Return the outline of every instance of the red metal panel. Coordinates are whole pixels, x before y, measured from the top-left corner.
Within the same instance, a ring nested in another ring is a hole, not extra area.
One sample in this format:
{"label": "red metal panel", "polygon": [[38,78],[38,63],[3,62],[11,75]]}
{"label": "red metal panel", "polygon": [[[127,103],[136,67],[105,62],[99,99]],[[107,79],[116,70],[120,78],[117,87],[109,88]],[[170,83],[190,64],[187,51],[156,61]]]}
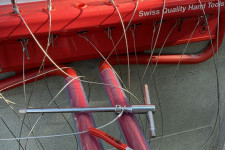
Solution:
{"label": "red metal panel", "polygon": [[[80,37],[75,33],[75,35],[65,36],[60,36],[54,40],[54,48],[50,47],[48,51],[49,55],[58,63],[63,63],[72,61],[83,60],[99,57],[101,56],[99,54],[84,38]],[[22,70],[22,47],[21,42],[17,41],[5,41],[0,43],[0,65],[2,69],[2,72],[13,71],[18,70]],[[197,22],[197,19],[187,19],[189,20],[184,20],[184,22],[180,32],[178,30],[179,26],[176,27],[167,41],[167,45],[171,45],[182,44],[187,42],[193,29]],[[138,51],[142,51],[151,48],[151,37],[153,33],[153,22],[150,23],[144,23],[141,25],[136,27],[135,35],[136,43],[136,47]],[[113,47],[112,43],[108,37],[108,35],[104,32],[104,28],[100,28],[98,31],[86,33],[86,35],[95,45],[99,49],[103,55],[107,56],[111,51]],[[34,41],[30,39],[27,46],[30,57],[30,59],[25,61],[26,70],[28,69],[40,66],[42,60],[44,55]],[[176,20],[169,20],[164,23],[163,24],[156,47],[160,47],[164,41],[168,33],[172,28],[176,22]],[[209,39],[208,33],[201,34],[200,32],[201,26],[199,26],[193,35],[192,42]],[[118,26],[112,30],[112,36],[114,41],[118,41],[122,34],[123,33],[120,26]],[[217,17],[210,17],[209,22],[212,35],[214,39],[216,30]],[[127,34],[129,46],[129,52],[133,52],[133,42],[131,32],[132,31],[128,30]],[[120,54],[126,53],[125,44],[124,40],[121,41],[117,48],[117,53]],[[47,36],[45,37],[41,37],[40,43],[44,46],[47,42]],[[46,64],[49,64],[48,60],[46,60]]]}
{"label": "red metal panel", "polygon": [[[131,64],[135,64],[137,63],[136,58],[137,58],[139,64],[147,64],[151,62],[151,63],[156,64],[154,63],[161,64],[175,64],[179,63],[184,64],[193,64],[200,63],[207,60],[215,54],[222,43],[223,41],[225,30],[225,16],[221,16],[219,25],[220,27],[219,31],[219,35],[218,39],[213,39],[212,43],[212,45],[210,41],[208,45],[202,52],[195,54],[185,54],[183,55],[179,54],[169,55],[163,54],[159,56],[160,55],[153,55],[150,61],[150,54],[138,54],[137,56],[133,55],[130,55],[129,58],[129,63]],[[127,55],[122,55],[118,57],[112,57],[107,61],[111,64],[115,64],[114,65],[118,63],[118,59],[120,64],[126,64],[128,63],[127,59]],[[217,48],[217,44],[218,42],[218,46]]]}
{"label": "red metal panel", "polygon": [[[71,30],[78,31],[82,31],[83,29],[96,28],[103,26],[107,26],[115,24],[121,24],[117,13],[115,10],[113,5],[106,5],[104,1],[95,1],[89,0],[85,2],[87,6],[86,8],[76,8],[75,6],[77,2],[73,0],[69,0],[63,1],[55,0],[53,3],[55,9],[52,13],[52,17],[53,25],[52,30],[54,33],[59,32],[66,34]],[[42,9],[46,7],[46,2],[37,2],[33,3],[28,3],[18,4],[19,8],[23,9],[23,16],[32,30],[35,34],[39,34],[48,33],[48,14]],[[0,6],[0,16],[1,22],[0,27],[2,30],[0,37],[1,40],[6,40],[15,37],[19,38],[25,36],[29,36],[29,33],[22,22],[18,16],[11,16],[12,8],[11,4],[4,6]],[[194,16],[198,16],[202,14],[202,10],[198,8],[194,9],[194,6],[198,7],[200,1],[196,0],[166,0],[166,10],[173,8],[182,7],[186,8],[185,11],[178,10],[170,14],[169,11],[165,11],[165,18],[177,18],[181,17]],[[152,19],[161,18],[161,12],[156,15],[150,15],[150,10],[161,10],[163,6],[163,0],[147,0],[143,1],[140,1],[138,7],[137,12],[133,20],[134,22]],[[117,4],[121,14],[123,17],[124,22],[128,22],[131,16],[136,3],[135,1],[124,0],[122,1],[115,1]],[[209,7],[209,2],[218,3],[214,0],[205,0],[201,3],[206,4],[205,11],[208,13],[217,13],[217,7]],[[221,0],[221,4],[220,4],[222,13],[225,9],[224,4],[225,0]]]}
{"label": "red metal panel", "polygon": [[[50,47],[49,54],[57,63],[62,63],[101,57],[86,40],[78,36],[77,32],[84,31],[88,31],[86,34],[87,38],[90,39],[103,55],[107,56],[113,48],[113,46],[104,29],[108,27],[115,27],[112,31],[112,36],[114,41],[117,42],[123,33],[118,15],[113,5],[106,5],[104,1],[96,1],[90,0],[85,2],[87,6],[84,8],[76,8],[78,2],[72,0],[62,1],[55,0],[53,3],[55,9],[52,13],[52,34],[58,35],[54,42],[54,48]],[[21,44],[18,40],[24,38],[29,38],[28,49],[30,55],[30,59],[25,61],[25,65],[27,69],[33,68],[39,66],[44,55],[30,36],[28,31],[19,17],[15,15],[11,15],[12,9],[12,5],[8,5],[4,6],[0,6],[0,17],[1,21],[0,26],[1,31],[0,38],[0,65],[2,72],[22,70],[22,48]],[[156,47],[161,47],[166,37],[176,22],[178,24],[167,41],[167,46],[181,44],[187,42],[197,22],[199,16],[202,15],[202,10],[198,9],[199,4],[198,0],[192,0],[188,1],[184,0],[167,0],[165,12],[164,19]],[[135,33],[136,43],[136,47],[138,51],[143,51],[151,48],[151,43],[153,32],[153,23],[159,21],[161,17],[161,12],[157,13],[163,7],[163,0],[148,0],[144,1],[140,1],[135,15],[132,24],[138,23],[142,25],[136,27]],[[32,32],[36,35],[44,47],[46,47],[48,30],[48,14],[42,9],[46,7],[46,2],[37,2],[33,3],[17,4],[23,10],[22,15],[31,28]],[[210,14],[208,19],[212,38],[215,38],[217,19],[217,11],[217,7],[213,5],[218,1],[206,0],[202,2],[205,7],[206,14]],[[135,1],[121,0],[123,1],[116,1],[126,26],[132,15],[136,3]],[[207,32],[201,32],[202,26],[204,23],[204,18],[194,33],[191,42],[201,41],[209,39],[209,36]],[[124,39],[123,38],[117,48],[118,54],[126,53],[126,51]],[[133,48],[132,35],[129,29],[127,33],[129,48],[129,52],[134,52]],[[225,9],[224,4],[225,0],[222,0],[220,4],[222,14]],[[179,23],[181,17],[183,20],[183,24]],[[172,13],[168,11],[174,8],[174,12]]]}

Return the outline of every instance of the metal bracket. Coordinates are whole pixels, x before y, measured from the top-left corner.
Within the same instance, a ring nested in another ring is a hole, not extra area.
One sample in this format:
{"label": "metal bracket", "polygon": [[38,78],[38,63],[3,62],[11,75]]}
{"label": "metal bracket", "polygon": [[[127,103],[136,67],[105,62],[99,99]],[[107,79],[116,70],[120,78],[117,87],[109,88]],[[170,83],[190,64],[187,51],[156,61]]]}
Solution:
{"label": "metal bracket", "polygon": [[180,21],[178,29],[178,31],[179,33],[183,24],[184,19],[182,18],[179,19]]}
{"label": "metal bracket", "polygon": [[107,35],[110,40],[112,40],[112,35],[111,34],[113,29],[115,29],[115,27],[108,27],[104,29],[104,31]]}
{"label": "metal bracket", "polygon": [[60,36],[58,35],[50,35],[50,42],[49,46],[51,44],[54,49],[54,41]]}
{"label": "metal bracket", "polygon": [[208,32],[207,21],[205,20],[208,20],[209,16],[210,15],[205,15],[207,16],[200,16],[200,20],[201,19],[204,21],[200,24],[199,33],[204,34],[207,32]]}
{"label": "metal bracket", "polygon": [[29,60],[30,58],[27,46],[29,39],[25,39],[27,38],[23,39],[20,40],[23,47],[23,52],[26,52],[27,59]]}

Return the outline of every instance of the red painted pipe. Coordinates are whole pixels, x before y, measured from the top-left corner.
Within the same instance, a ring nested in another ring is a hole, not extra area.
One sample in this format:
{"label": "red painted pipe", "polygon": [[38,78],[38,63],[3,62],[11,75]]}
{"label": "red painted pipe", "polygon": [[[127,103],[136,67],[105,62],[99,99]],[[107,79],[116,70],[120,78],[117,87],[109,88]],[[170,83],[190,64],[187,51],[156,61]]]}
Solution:
{"label": "red painted pipe", "polygon": [[[69,98],[70,96],[71,107],[85,108],[88,107],[88,102],[83,88],[80,80],[76,80],[75,78],[67,87],[68,91]],[[90,128],[95,126],[93,122],[94,122],[92,117],[91,113],[75,113],[74,112],[73,117],[75,123],[76,131],[81,132],[85,131],[89,131],[89,127]],[[88,132],[86,133],[79,134],[79,136],[80,142],[78,139],[78,141],[81,146],[81,148],[79,149],[86,150],[101,150],[103,149],[101,144],[97,137],[93,136]],[[69,81],[73,79],[73,77],[67,77],[65,80],[66,83],[71,82]]]}
{"label": "red painted pipe", "polygon": [[[70,82],[73,78],[73,77],[78,78],[74,80],[67,86],[68,94],[70,98],[70,102],[72,107],[88,107],[88,104],[86,96],[81,83],[76,73],[72,68],[66,67],[61,67],[69,76],[68,76],[59,70],[54,67],[46,67],[45,70],[40,72],[40,76],[36,79],[38,80],[41,79],[45,77],[54,76],[62,76],[66,79],[65,80],[66,83]],[[74,121],[77,132],[88,131],[90,127],[94,127],[94,125],[92,117],[90,113],[74,113],[73,116]],[[82,149],[89,150],[101,150],[102,146],[99,140],[88,132],[79,135],[80,148]],[[6,79],[1,81],[0,82],[0,91],[4,91],[7,90],[23,85],[23,75],[21,74]],[[25,82],[28,83],[35,81],[37,76],[38,70],[33,70],[31,71],[27,71],[25,75],[26,79],[31,79]]]}
{"label": "red painted pipe", "polygon": [[[0,90],[1,92],[7,90],[23,85],[23,77],[22,73],[21,73],[17,75],[0,81]],[[44,77],[55,76],[63,76],[64,78],[69,77],[66,75],[58,69],[54,67],[46,67],[44,71],[42,69],[40,72],[38,78],[37,76],[37,80],[43,79]],[[28,80],[24,83],[27,83],[25,84],[33,82],[36,80],[37,73],[38,75],[38,70],[36,69],[32,69],[34,70],[27,71],[25,75],[25,80]],[[74,70],[71,68],[63,66],[62,69],[63,70],[68,74],[72,76],[77,76]]]}
{"label": "red painted pipe", "polygon": [[[217,40],[216,38],[212,41],[213,47],[215,49],[212,49],[211,41],[209,44],[206,49],[202,52],[195,54],[191,54],[183,55],[179,54],[173,55],[168,55],[168,54],[157,56],[159,55],[153,55],[151,62],[151,63],[166,64],[176,64],[179,62],[182,64],[195,64],[200,63],[207,60],[213,56],[217,51]],[[225,30],[225,18],[224,14],[223,17],[221,14],[220,18],[219,27],[220,25],[218,44],[218,48],[222,44],[224,36]],[[126,64],[128,63],[127,59],[127,55],[122,55],[117,58],[118,57],[112,57],[107,61],[111,64],[117,64],[119,58],[119,63],[122,64]],[[138,63],[141,64],[148,64],[150,57],[150,55],[148,54],[139,54],[137,55]],[[134,55],[130,55],[129,58],[129,63],[132,64],[136,64],[136,56]]]}
{"label": "red painted pipe", "polygon": [[[134,115],[132,114],[124,114],[118,119],[119,125],[122,131],[128,146],[133,149],[136,150],[147,150],[151,149],[148,143],[145,138],[143,133],[140,128],[138,123]],[[122,88],[115,74],[108,64],[106,63],[104,63],[100,65],[100,71],[103,82],[106,84],[105,87],[113,107],[114,106],[119,105],[123,107],[124,106],[128,106],[129,104],[127,100],[127,98],[124,92],[121,88]]]}

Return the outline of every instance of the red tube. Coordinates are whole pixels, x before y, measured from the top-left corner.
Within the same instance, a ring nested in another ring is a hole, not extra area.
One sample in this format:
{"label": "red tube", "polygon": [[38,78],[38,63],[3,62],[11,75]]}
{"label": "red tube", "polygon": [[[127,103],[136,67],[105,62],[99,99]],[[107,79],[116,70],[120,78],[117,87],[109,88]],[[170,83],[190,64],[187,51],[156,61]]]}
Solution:
{"label": "red tube", "polygon": [[128,146],[117,139],[98,129],[91,127],[89,130],[90,133],[95,136],[100,138],[106,142],[113,146],[119,150],[126,150],[130,148]]}
{"label": "red tube", "polygon": [[[67,86],[68,92],[69,98],[70,96],[71,107],[77,107],[81,108],[89,107],[88,104],[88,102],[85,94],[80,80],[75,80]],[[89,113],[73,113],[76,130],[79,132],[85,131],[89,131],[89,128],[94,126],[92,115]],[[102,146],[97,138],[93,136],[88,132],[87,133],[83,133],[79,135],[80,141],[78,141],[82,146],[81,150],[101,150],[102,148]],[[74,78],[71,77],[68,77],[65,80],[67,83]]]}
{"label": "red tube", "polygon": [[[166,64],[176,64],[179,62],[182,64],[193,64],[200,63],[207,60],[213,56],[213,54],[217,52],[217,41],[216,37],[212,42],[213,46],[214,49],[212,49],[211,41],[205,50],[202,52],[197,54],[179,55],[181,54],[171,55],[163,55],[157,56],[159,55],[153,55],[151,62],[151,63]],[[220,27],[219,34],[218,44],[219,48],[222,43],[224,37],[225,29],[225,16],[223,15],[224,16],[221,15],[219,25]],[[116,56],[112,57],[107,61],[111,64],[117,64],[117,60],[119,59],[119,63],[122,64],[126,64],[128,63],[127,59],[127,55],[122,55],[117,58]],[[139,54],[137,55],[138,63],[141,64],[148,64],[150,56],[149,54]],[[130,55],[129,58],[129,63],[132,64],[136,64],[136,56],[134,55]]]}
{"label": "red tube", "polygon": [[[88,107],[88,103],[81,83],[79,79],[80,78],[76,78],[79,80],[74,80],[67,86],[68,92],[68,94],[70,98],[70,102],[72,107]],[[61,67],[69,76],[68,76],[59,70],[54,67],[46,67],[45,70],[40,72],[40,76],[37,79],[41,79],[45,77],[54,76],[62,76],[66,79],[65,80],[66,83],[70,82],[73,77],[77,77],[77,75],[75,71],[71,68],[67,67]],[[93,120],[91,114],[85,113],[74,113],[73,116],[74,121],[78,132],[87,131],[89,131],[89,128],[94,126]],[[78,135],[79,136],[81,149],[90,150],[99,150],[103,149],[101,144],[97,138],[93,136],[91,136],[89,132]],[[14,88],[23,84],[22,79],[23,81],[23,75],[21,74],[6,79],[1,81],[0,82],[0,91],[3,91],[8,90]],[[34,70],[30,71],[27,71],[25,75],[26,79],[32,78],[29,80],[25,82],[28,83],[35,81],[37,76],[38,70]]]}
{"label": "red tube", "polygon": [[[135,150],[149,150],[150,148],[149,144],[148,143],[145,139],[143,134],[135,117],[133,114],[123,114],[118,120],[120,127],[123,132],[124,136],[129,147]],[[100,70],[102,79],[105,84],[107,84],[105,87],[111,102],[113,106],[118,105],[122,106],[127,106],[130,104],[128,104],[126,96],[124,92],[121,88],[121,86],[115,74],[112,70],[107,63],[103,63]]]}
{"label": "red tube", "polygon": [[[1,92],[7,90],[23,85],[23,77],[22,73],[17,75],[0,81],[0,90]],[[44,77],[55,76],[63,76],[65,78],[68,76],[62,72],[58,69],[54,67],[46,67],[44,71],[42,69],[40,72],[38,78],[37,76],[37,80],[43,79]],[[25,76],[25,80],[28,80],[24,82],[27,84],[28,83],[34,82],[36,79],[37,73],[38,75],[38,70],[36,69],[32,70],[31,70],[27,72],[26,72]],[[65,66],[61,68],[68,74],[72,76],[77,76],[75,72],[72,68],[66,67]]]}

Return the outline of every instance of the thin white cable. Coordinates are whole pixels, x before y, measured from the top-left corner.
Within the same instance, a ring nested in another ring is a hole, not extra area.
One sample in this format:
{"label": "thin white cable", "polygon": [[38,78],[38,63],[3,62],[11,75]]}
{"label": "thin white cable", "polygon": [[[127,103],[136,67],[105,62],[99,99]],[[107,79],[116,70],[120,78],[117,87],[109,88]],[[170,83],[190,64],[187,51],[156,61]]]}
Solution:
{"label": "thin white cable", "polygon": [[[53,72],[57,70],[60,70],[57,68],[52,70],[51,70],[44,73],[39,74],[35,76],[24,80],[25,82],[33,79],[37,77],[39,77],[48,73]],[[23,83],[23,81],[22,81],[15,83],[11,85],[1,89],[0,92],[1,92],[8,89],[9,88],[10,88],[19,84]],[[60,68],[63,69],[69,68],[71,67],[64,67]]]}
{"label": "thin white cable", "polygon": [[210,41],[212,49],[213,54],[214,56],[214,47],[212,41],[212,37],[211,32],[209,26],[207,17],[203,6],[201,0],[198,0],[200,5],[202,9],[203,14],[205,19],[208,31],[210,39]]}
{"label": "thin white cable", "polygon": [[108,61],[96,46],[85,36],[81,35],[78,35],[81,37],[87,40],[99,54],[103,59],[110,67],[116,75],[121,82],[125,88],[126,89],[128,90],[126,86],[123,81],[119,75]]}
{"label": "thin white cable", "polygon": [[[61,87],[61,89],[50,102],[48,105],[49,106],[53,103],[51,102],[55,102],[53,101],[58,97],[59,93],[60,95],[61,93],[70,83],[76,79],[79,79],[79,77],[74,77],[76,78],[72,78],[65,86],[64,85],[62,89]],[[42,117],[43,116],[43,112],[36,121],[29,132],[28,137],[30,136],[37,124]]]}
{"label": "thin white cable", "polygon": [[[51,102],[55,102],[54,101],[58,96],[71,82],[75,80],[75,78],[72,78],[65,86],[64,85],[62,89],[61,87],[61,89],[50,102],[48,105],[49,106],[53,103]],[[30,136],[37,124],[41,118],[42,118],[43,114],[41,114],[36,121],[29,132],[28,137]]]}
{"label": "thin white cable", "polygon": [[16,9],[15,10],[18,14],[26,27],[37,44],[46,57],[50,60],[53,65],[66,75],[69,76],[71,75],[68,74],[59,67],[45,51],[35,36],[32,32],[31,30],[22,16],[17,5],[16,4]]}
{"label": "thin white cable", "polygon": [[[207,17],[203,6],[201,0],[198,0],[202,9],[206,23],[210,39],[210,42],[212,50],[213,55],[212,55],[215,67],[215,71],[217,76],[217,90],[218,94],[217,92],[218,102],[218,110],[216,119],[214,127],[208,138],[202,146],[207,145],[205,144],[209,141],[207,140],[210,140],[216,129],[217,123],[218,121],[220,125],[220,95],[219,93],[220,89],[218,78],[219,78],[218,75],[218,71],[217,60],[215,58],[214,46],[213,45],[212,37],[208,22],[208,18]],[[218,43],[218,38],[217,40],[217,45]],[[218,21],[219,23],[219,20]],[[218,32],[217,33],[218,35]]]}
{"label": "thin white cable", "polygon": [[[44,50],[43,48],[34,35],[27,24],[26,23],[19,11],[18,7],[16,6],[17,13],[18,13],[21,19],[24,23],[31,35],[42,51],[45,55],[53,64],[54,65],[61,71],[68,76],[70,76],[70,75],[63,71],[51,58]],[[123,29],[125,29],[124,26],[123,24]],[[127,50],[128,48],[128,43],[127,45]],[[120,17],[122,20],[121,16]],[[126,42],[127,44],[127,41]],[[129,66],[129,63],[128,64]]]}
{"label": "thin white cable", "polygon": [[149,78],[150,81],[155,71],[158,64],[159,58],[162,51],[168,39],[173,31],[177,25],[177,20],[176,23],[172,28],[168,34],[166,38],[163,43],[158,55],[156,62],[156,63],[150,76],[150,80]]}
{"label": "thin white cable", "polygon": [[129,51],[127,38],[126,31],[122,17],[119,10],[114,1],[115,0],[111,0],[111,1],[115,8],[117,12],[120,19],[123,30],[125,40],[127,55],[127,59],[128,65],[127,63],[128,67],[128,87],[130,90],[130,71],[129,56]]}
{"label": "thin white cable", "polygon": [[16,103],[7,99],[3,96],[1,92],[0,93],[0,99],[3,99],[8,105],[10,103],[15,105]]}
{"label": "thin white cable", "polygon": [[34,35],[25,21],[22,16],[20,12],[19,13],[19,9],[17,5],[15,10],[19,15],[21,19],[24,23],[30,33],[35,41],[37,43],[39,47],[46,56],[53,64],[57,68],[66,75],[71,77],[74,78],[68,74],[59,67],[50,57],[45,51],[38,41]]}
{"label": "thin white cable", "polygon": [[181,134],[191,132],[202,129],[210,127],[212,127],[212,125],[205,125],[207,126],[203,126],[196,128],[183,131],[170,134],[166,135],[165,135],[161,137],[150,139],[148,140],[154,141],[152,140],[157,140],[163,138],[165,138],[178,135]]}
{"label": "thin white cable", "polygon": [[150,58],[148,62],[142,77],[142,82],[144,79],[145,75],[147,72],[147,70],[149,66],[154,52],[156,45],[157,44],[159,35],[161,28],[164,16],[164,11],[166,3],[166,0],[163,0],[163,5],[161,18],[159,27],[157,35],[155,41],[152,52],[151,53]]}
{"label": "thin white cable", "polygon": [[[69,82],[64,85],[63,88],[60,89],[60,90],[50,102],[48,105],[49,107],[54,101],[61,93],[71,82],[75,80],[75,79],[75,78],[72,78]],[[76,79],[77,81],[78,80],[80,79]],[[81,77],[83,77],[82,75]]]}
{"label": "thin white cable", "polygon": [[125,89],[121,87],[110,84],[103,83],[95,82],[94,82],[82,80],[80,81],[85,82],[92,84],[106,85],[115,87],[121,89],[129,94],[135,98],[139,103],[140,105],[141,103],[141,102],[136,96],[126,89]]}
{"label": "thin white cable", "polygon": [[188,47],[193,35],[194,35],[194,33],[198,26],[200,22],[200,19],[198,19],[198,21],[191,34],[189,39],[188,40],[187,44],[186,44],[181,56],[179,60],[175,70],[173,74],[171,80],[171,84],[173,80],[173,79],[175,76],[180,64],[184,54],[185,54],[186,51]]}
{"label": "thin white cable", "polygon": [[[139,0],[137,0],[134,11],[130,20],[127,26],[125,31],[127,31],[133,19],[136,12],[137,8],[139,4]],[[116,49],[116,48],[122,39],[124,35],[124,31],[120,38],[117,42],[114,47],[110,53],[107,57],[106,59],[108,59],[111,55]]]}
{"label": "thin white cable", "polygon": [[[0,139],[0,141],[10,141],[21,140],[34,139],[49,138],[59,137],[68,136],[82,134],[89,132],[88,129],[87,131],[83,131],[74,133],[58,134],[54,135],[38,136],[27,137],[15,138]],[[122,116],[123,112],[123,109],[118,116],[111,121],[106,124],[99,127],[96,129],[101,129],[112,124],[113,123]]]}
{"label": "thin white cable", "polygon": [[[121,87],[109,84],[102,83],[98,82],[88,81],[79,79],[81,82],[93,84],[104,85],[109,85],[114,87],[119,88],[126,92],[130,94],[140,103],[140,100],[133,94],[126,89],[125,89]],[[56,71],[57,69],[58,71],[57,67],[56,69],[51,70],[44,73],[42,73],[33,77],[26,79],[25,81],[28,81],[40,76],[43,76],[45,74]],[[6,87],[0,90],[0,95],[2,91],[7,90],[7,89],[22,83],[23,81],[19,81],[21,82],[18,82],[9,86]],[[69,68],[71,67],[63,67],[60,69],[64,69]],[[4,98],[5,99],[3,100],[8,102],[10,100],[8,100]],[[10,101],[10,103],[16,104],[14,102]],[[78,76],[79,78],[84,76]]]}

